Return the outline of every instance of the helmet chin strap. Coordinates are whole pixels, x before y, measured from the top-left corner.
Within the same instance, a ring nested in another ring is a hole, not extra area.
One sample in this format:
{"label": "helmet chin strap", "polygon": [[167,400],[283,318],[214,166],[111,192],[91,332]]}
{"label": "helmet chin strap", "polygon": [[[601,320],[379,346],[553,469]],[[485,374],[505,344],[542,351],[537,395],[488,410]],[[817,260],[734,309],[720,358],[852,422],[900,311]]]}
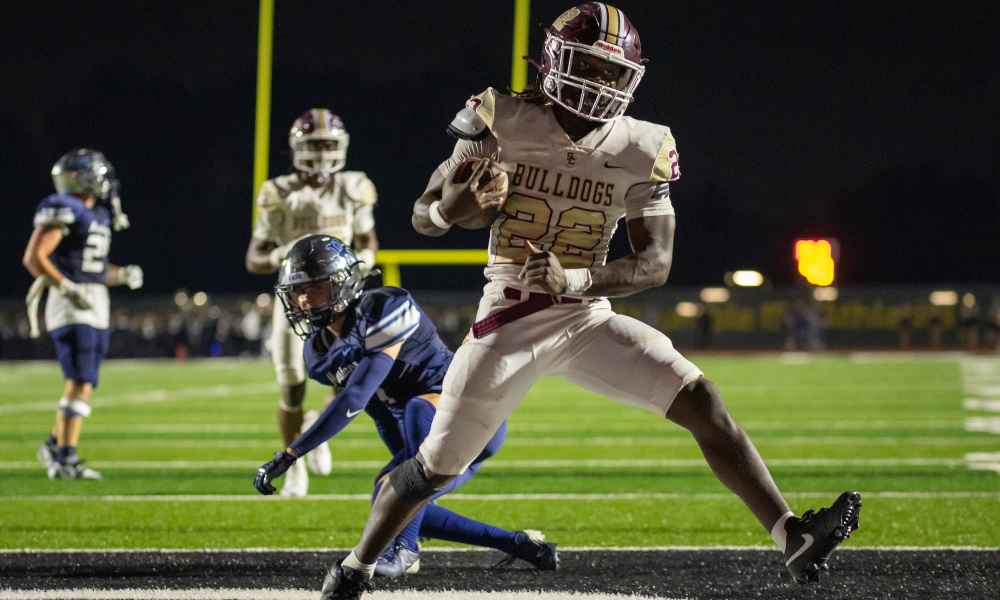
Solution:
{"label": "helmet chin strap", "polygon": [[113,227],[115,231],[120,231],[126,229],[130,226],[129,220],[126,214],[122,212],[120,198],[116,192],[111,198],[111,204],[113,216]]}

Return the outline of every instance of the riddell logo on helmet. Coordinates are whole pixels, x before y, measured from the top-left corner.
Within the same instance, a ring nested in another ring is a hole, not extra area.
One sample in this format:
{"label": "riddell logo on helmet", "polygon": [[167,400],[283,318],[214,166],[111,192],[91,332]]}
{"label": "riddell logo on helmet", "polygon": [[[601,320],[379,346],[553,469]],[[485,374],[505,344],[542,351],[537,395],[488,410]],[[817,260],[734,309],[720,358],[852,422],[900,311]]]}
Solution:
{"label": "riddell logo on helmet", "polygon": [[593,47],[595,47],[624,57],[624,51],[619,46],[599,40],[594,43]]}

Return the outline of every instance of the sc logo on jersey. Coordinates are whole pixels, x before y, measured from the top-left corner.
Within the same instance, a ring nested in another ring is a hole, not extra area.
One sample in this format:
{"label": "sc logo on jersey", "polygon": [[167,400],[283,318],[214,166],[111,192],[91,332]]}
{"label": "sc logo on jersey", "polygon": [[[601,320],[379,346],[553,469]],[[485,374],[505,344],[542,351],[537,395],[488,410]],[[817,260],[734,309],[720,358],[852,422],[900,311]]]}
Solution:
{"label": "sc logo on jersey", "polygon": [[574,153],[572,152],[568,152],[567,155],[567,163],[570,165],[575,165],[577,161],[577,160]]}

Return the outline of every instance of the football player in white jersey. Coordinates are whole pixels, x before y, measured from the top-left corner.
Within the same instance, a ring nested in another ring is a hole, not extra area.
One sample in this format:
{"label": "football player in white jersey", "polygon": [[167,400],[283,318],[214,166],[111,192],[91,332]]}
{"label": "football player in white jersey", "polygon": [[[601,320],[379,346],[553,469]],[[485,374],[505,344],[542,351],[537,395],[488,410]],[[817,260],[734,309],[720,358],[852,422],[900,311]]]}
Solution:
{"label": "football player in white jersey", "polygon": [[[366,275],[372,269],[378,245],[374,230],[373,208],[377,199],[375,186],[362,171],[344,171],[349,137],[340,118],[327,109],[311,109],[296,119],[288,135],[295,173],[268,180],[262,185],[256,199],[257,221],[246,255],[246,268],[250,273],[267,274],[277,271],[290,248],[300,239],[313,234],[329,235],[352,245]],[[320,411],[312,410],[303,416],[306,374],[303,358],[303,342],[291,328],[279,302],[275,302],[272,320],[271,351],[281,392],[277,421],[286,447],[316,420]],[[288,472],[280,495],[304,497],[308,489],[307,463],[314,473],[328,475],[332,468],[329,446],[325,443],[314,450]]]}
{"label": "football player in white jersey", "polygon": [[99,367],[107,352],[109,343],[109,300],[107,286],[127,284],[132,290],[143,286],[143,271],[138,265],[117,266],[107,262],[112,230],[119,231],[129,227],[128,219],[121,209],[118,186],[111,163],[99,152],[89,149],[79,149],[62,156],[51,171],[56,192],[42,200],[35,212],[34,228],[23,257],[23,264],[36,279],[27,296],[31,336],[38,337],[37,311],[45,287],[51,288],[45,308],[45,324],[51,335],[65,378],[63,395],[59,401],[54,427],[47,442],[38,450],[37,457],[47,468],[49,479],[101,479],[101,474],[84,466],[76,453],[84,417],[91,415],[90,396],[98,384]]}
{"label": "football player in white jersey", "polygon": [[[471,334],[457,352],[443,383],[443,391],[430,432],[415,457],[397,466],[380,492],[359,545],[328,573],[327,598],[360,596],[382,548],[430,495],[473,461],[486,442],[539,377],[559,377],[623,403],[654,411],[691,431],[717,477],[744,501],[785,554],[785,563],[796,582],[815,581],[831,552],[857,526],[860,495],[847,491],[828,509],[795,518],[748,436],[729,414],[719,391],[696,366],[678,353],[664,334],[640,321],[612,312],[607,296],[624,296],[665,284],[671,263],[674,221],[668,182],[679,177],[677,150],[669,128],[622,116],[644,72],[637,32],[618,8],[594,1],[565,11],[546,32],[539,84],[512,98],[489,89],[470,100],[448,129],[461,139],[452,156],[433,175],[425,193],[414,205],[413,223],[418,231],[433,236],[443,235],[453,223],[468,227],[490,226],[488,281]],[[623,215],[633,253],[606,264],[609,241]],[[470,168],[467,157],[481,157]]]}

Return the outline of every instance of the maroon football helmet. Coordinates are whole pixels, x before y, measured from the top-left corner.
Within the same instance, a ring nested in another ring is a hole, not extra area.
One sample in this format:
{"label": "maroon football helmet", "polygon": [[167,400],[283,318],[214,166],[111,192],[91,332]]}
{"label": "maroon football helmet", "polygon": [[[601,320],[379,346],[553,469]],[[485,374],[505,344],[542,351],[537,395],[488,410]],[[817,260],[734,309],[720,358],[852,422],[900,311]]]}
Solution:
{"label": "maroon football helmet", "polygon": [[542,92],[555,103],[588,120],[604,122],[612,120],[622,114],[632,100],[632,95],[644,72],[638,33],[621,10],[601,2],[590,2],[565,11],[546,31],[541,68]]}
{"label": "maroon football helmet", "polygon": [[340,118],[327,109],[311,109],[296,119],[290,131],[289,138],[294,167],[301,171],[325,176],[343,169],[346,163],[346,152],[349,142],[349,137]]}

